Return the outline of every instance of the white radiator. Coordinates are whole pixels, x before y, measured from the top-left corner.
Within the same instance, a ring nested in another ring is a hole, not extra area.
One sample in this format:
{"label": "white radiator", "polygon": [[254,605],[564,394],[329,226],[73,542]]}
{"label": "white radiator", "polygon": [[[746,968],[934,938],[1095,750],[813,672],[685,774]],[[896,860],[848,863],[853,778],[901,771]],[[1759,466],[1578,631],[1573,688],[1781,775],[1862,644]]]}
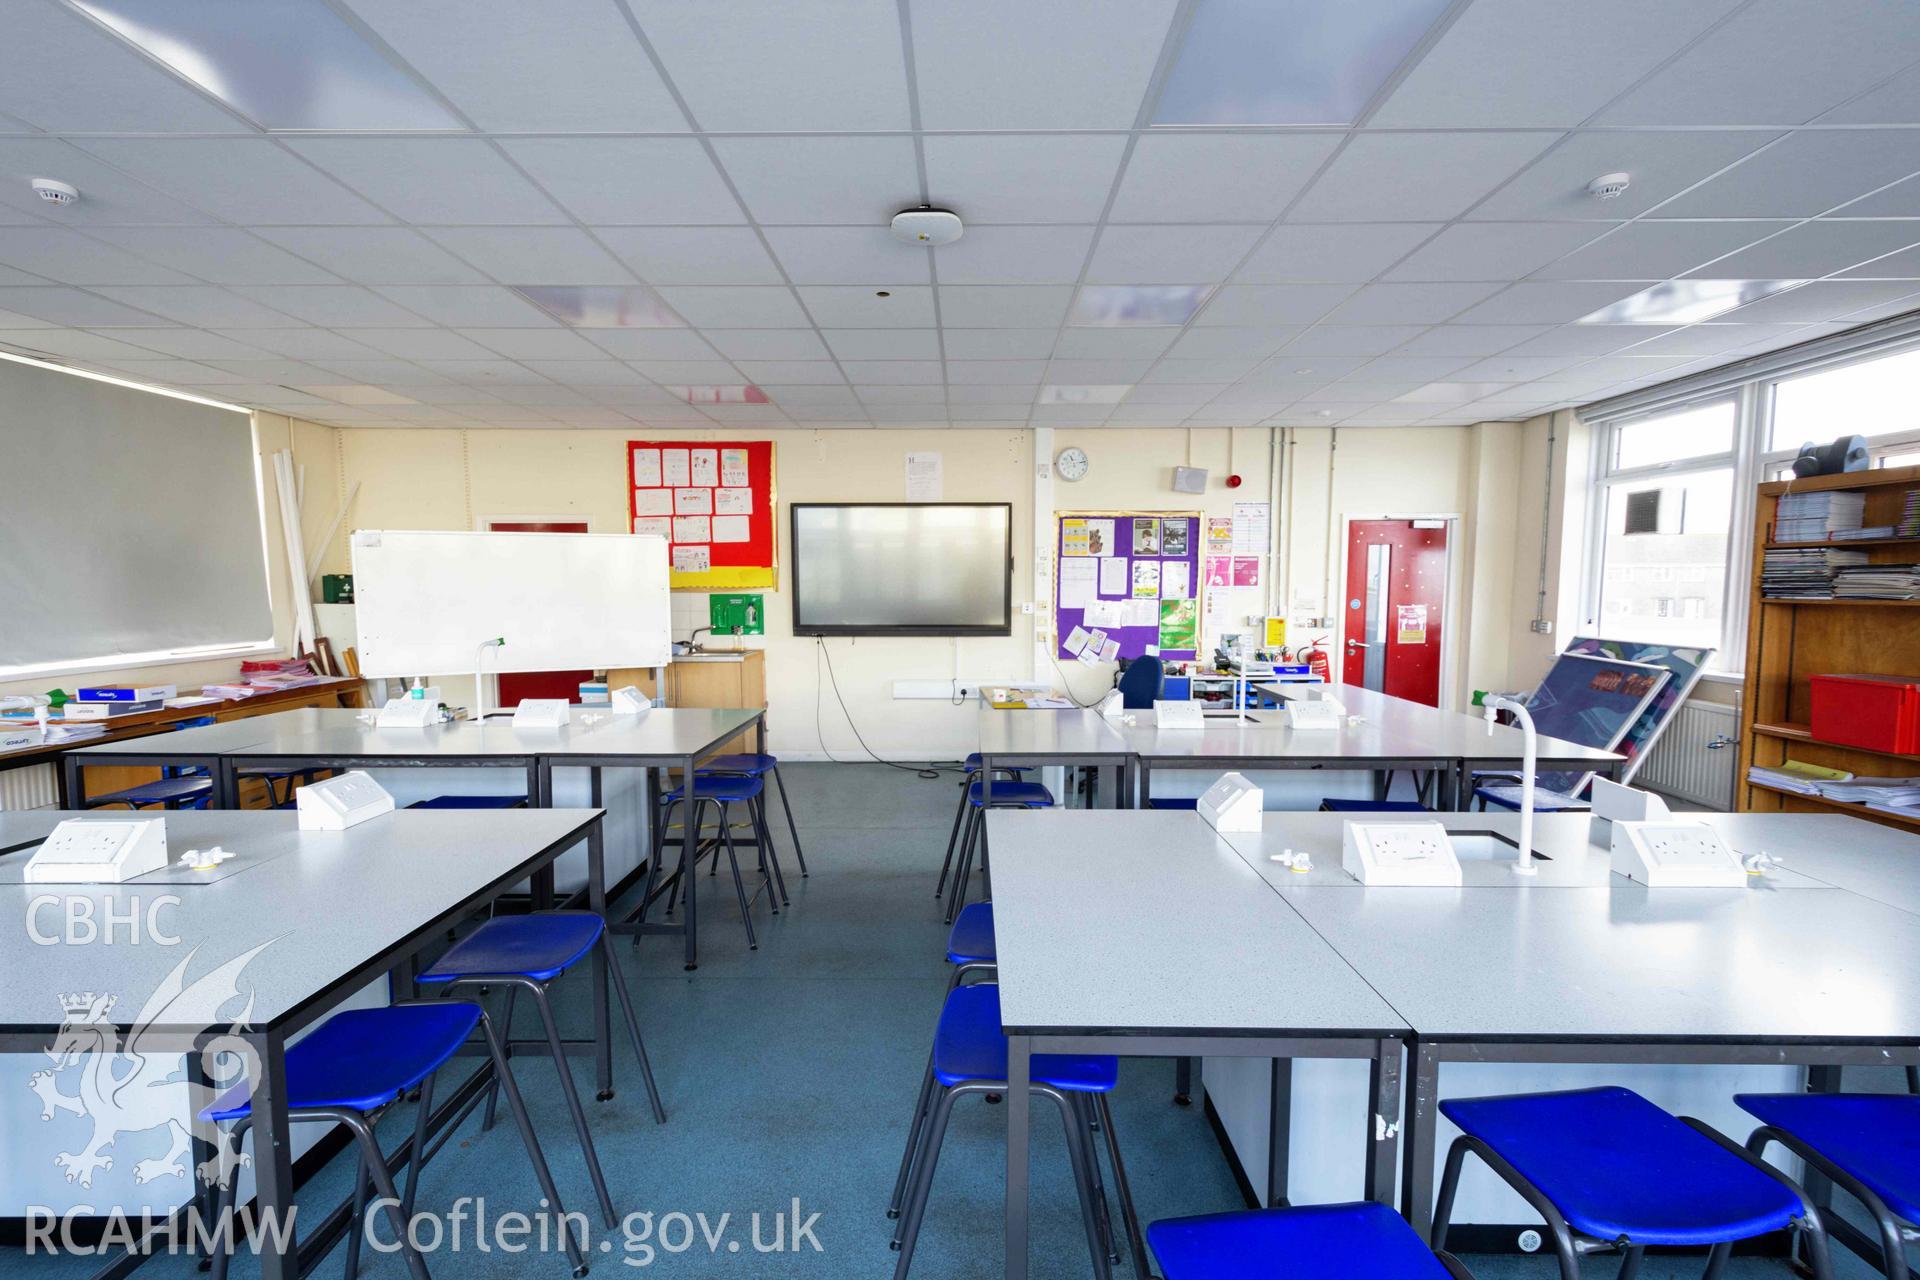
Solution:
{"label": "white radiator", "polygon": [[1738,711],[1732,706],[1690,700],[1680,707],[1632,777],[1633,784],[1716,810],[1731,810],[1733,802],[1733,772],[1737,750],[1732,745],[1710,750],[1709,742],[1737,737]]}
{"label": "white radiator", "polygon": [[56,807],[58,801],[57,783],[53,765],[42,764],[0,772],[0,811],[15,811]]}

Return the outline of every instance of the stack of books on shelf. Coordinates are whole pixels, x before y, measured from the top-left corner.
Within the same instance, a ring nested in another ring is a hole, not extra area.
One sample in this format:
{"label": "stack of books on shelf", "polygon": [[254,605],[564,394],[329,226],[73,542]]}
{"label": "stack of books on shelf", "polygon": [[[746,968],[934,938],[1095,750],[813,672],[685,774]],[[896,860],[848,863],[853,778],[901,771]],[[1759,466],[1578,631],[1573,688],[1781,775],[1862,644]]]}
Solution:
{"label": "stack of books on shelf", "polygon": [[1840,568],[1834,574],[1832,591],[1835,599],[1884,600],[1904,601],[1920,599],[1920,563],[1909,562],[1889,564],[1870,564]]}
{"label": "stack of books on shelf", "polygon": [[1749,767],[1748,780],[1754,783],[1782,790],[1810,796],[1821,795],[1820,786],[1853,781],[1853,775],[1849,772],[1789,759],[1780,765],[1772,767],[1753,765]]}
{"label": "stack of books on shelf", "polygon": [[1889,525],[1867,526],[1852,530],[1835,531],[1829,535],[1829,540],[1836,542],[1859,541],[1895,537],[1895,526]]}
{"label": "stack of books on shelf", "polygon": [[1854,568],[1869,567],[1867,552],[1809,547],[1805,548],[1769,549],[1762,554],[1761,595],[1768,599],[1834,599],[1836,575]]}
{"label": "stack of books on shelf", "polygon": [[1896,529],[1896,535],[1901,537],[1920,536],[1920,489],[1910,489],[1905,492],[1901,517]]}
{"label": "stack of books on shelf", "polygon": [[1836,533],[1859,530],[1863,524],[1865,497],[1864,493],[1841,491],[1809,491],[1783,494],[1777,505],[1773,538],[1777,542],[1825,542]]}

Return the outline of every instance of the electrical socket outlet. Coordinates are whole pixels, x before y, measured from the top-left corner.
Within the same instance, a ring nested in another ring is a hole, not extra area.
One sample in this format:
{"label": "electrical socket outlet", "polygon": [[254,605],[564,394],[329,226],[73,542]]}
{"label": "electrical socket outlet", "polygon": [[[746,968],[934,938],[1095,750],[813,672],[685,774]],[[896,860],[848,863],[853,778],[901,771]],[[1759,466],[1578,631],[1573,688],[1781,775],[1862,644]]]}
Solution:
{"label": "electrical socket outlet", "polygon": [[977,697],[979,693],[979,687],[963,683],[955,684],[954,696],[959,700],[970,701]]}

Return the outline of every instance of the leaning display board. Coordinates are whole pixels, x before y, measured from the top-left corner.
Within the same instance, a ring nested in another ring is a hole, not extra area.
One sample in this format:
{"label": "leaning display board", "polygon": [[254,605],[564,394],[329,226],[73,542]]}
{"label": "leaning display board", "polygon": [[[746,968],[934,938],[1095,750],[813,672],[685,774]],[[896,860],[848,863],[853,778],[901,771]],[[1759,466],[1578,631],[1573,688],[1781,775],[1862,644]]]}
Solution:
{"label": "leaning display board", "polygon": [[484,665],[490,673],[663,666],[671,658],[667,542],[647,535],[359,530],[351,538],[361,668],[368,677],[451,674],[475,671],[478,647],[485,641],[504,637],[505,645],[487,652]]}
{"label": "leaning display board", "polygon": [[1153,648],[1164,658],[1191,659],[1199,644],[1201,587],[1199,571],[1201,524],[1198,512],[1063,512],[1058,519],[1055,594],[1056,644],[1058,657],[1090,663],[1138,658]]}
{"label": "leaning display board", "polygon": [[[1628,758],[1617,781],[1630,782],[1646,759],[1650,750],[1699,681],[1714,651],[1712,647],[1678,646],[1578,636],[1569,643],[1564,653],[1610,658],[1665,667],[1671,676],[1624,737],[1612,749]],[[1541,774],[1539,784],[1554,790],[1567,790],[1578,783],[1578,774]]]}
{"label": "leaning display board", "polygon": [[676,591],[777,586],[774,444],[769,441],[682,441],[629,441],[630,532],[666,538],[670,545],[671,585]]}
{"label": "leaning display board", "polygon": [[[1615,751],[1673,676],[1665,665],[1629,661],[1608,656],[1567,651],[1560,654],[1526,704],[1538,734],[1608,751]],[[1541,775],[1540,785],[1549,786],[1548,780],[1572,779],[1562,794],[1579,795],[1593,774],[1587,773]]]}

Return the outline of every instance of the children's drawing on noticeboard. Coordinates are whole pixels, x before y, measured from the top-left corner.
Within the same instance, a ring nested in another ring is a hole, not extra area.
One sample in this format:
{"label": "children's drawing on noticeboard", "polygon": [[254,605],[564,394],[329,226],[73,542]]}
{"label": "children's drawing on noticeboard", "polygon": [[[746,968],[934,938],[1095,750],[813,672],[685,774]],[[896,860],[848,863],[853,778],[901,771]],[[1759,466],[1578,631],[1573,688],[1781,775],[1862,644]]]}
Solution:
{"label": "children's drawing on noticeboard", "polygon": [[1161,523],[1161,543],[1160,554],[1166,557],[1181,558],[1189,554],[1189,531],[1190,521],[1185,518],[1162,518]]}
{"label": "children's drawing on noticeboard", "polygon": [[1150,517],[1142,518],[1136,517],[1132,523],[1132,555],[1137,556],[1160,554],[1161,530],[1161,523],[1159,519]]}

